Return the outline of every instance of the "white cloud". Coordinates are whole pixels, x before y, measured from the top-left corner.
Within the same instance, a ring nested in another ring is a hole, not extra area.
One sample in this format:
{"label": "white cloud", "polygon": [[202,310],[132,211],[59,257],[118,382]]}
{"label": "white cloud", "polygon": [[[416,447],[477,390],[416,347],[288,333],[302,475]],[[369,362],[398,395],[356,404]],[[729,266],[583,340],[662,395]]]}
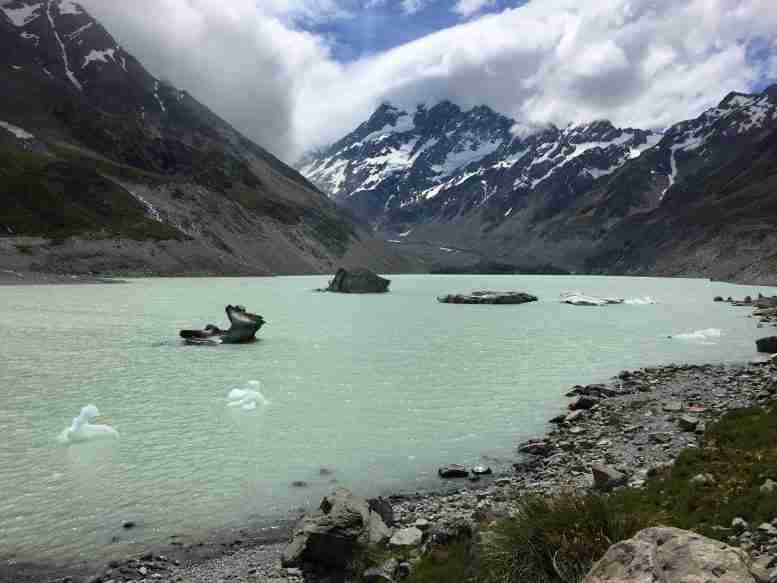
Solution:
{"label": "white cloud", "polygon": [[[165,77],[194,94],[245,133],[285,159],[293,160],[301,151],[336,140],[362,122],[384,99],[405,106],[448,99],[467,107],[484,103],[518,120],[520,128],[607,118],[620,125],[658,128],[695,115],[714,104],[729,90],[745,90],[763,76],[777,74],[777,58],[748,63],[746,44],[754,40],[777,43],[777,13],[771,0],[532,0],[521,7],[479,17],[396,48],[346,64],[334,61],[326,38],[300,31],[299,21],[357,17],[346,0],[206,0],[82,0],[88,9],[155,73]],[[455,6],[465,11],[484,4],[483,0],[459,0]],[[404,10],[419,10],[427,0],[401,0]]]}
{"label": "white cloud", "polygon": [[427,5],[429,0],[401,0],[401,5],[403,13],[407,15],[410,15],[420,11],[422,9]]}
{"label": "white cloud", "polygon": [[464,17],[469,17],[479,12],[488,7],[495,5],[496,0],[457,0],[454,10],[456,13]]}

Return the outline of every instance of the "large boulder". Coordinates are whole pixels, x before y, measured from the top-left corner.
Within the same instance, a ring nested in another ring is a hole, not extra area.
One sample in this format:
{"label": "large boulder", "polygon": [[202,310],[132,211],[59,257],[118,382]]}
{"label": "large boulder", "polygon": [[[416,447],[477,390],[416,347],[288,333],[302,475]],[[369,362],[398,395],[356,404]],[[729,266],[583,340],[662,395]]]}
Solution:
{"label": "large boulder", "polygon": [[495,291],[475,291],[470,294],[457,294],[441,296],[437,298],[439,302],[443,303],[466,304],[519,304],[538,301],[536,296],[523,292],[507,291],[503,292]]}
{"label": "large boulder", "polygon": [[624,485],[628,482],[628,477],[624,474],[613,468],[600,464],[593,464],[591,468],[594,483],[594,487],[599,490],[608,491],[616,487]]}
{"label": "large boulder", "polygon": [[756,345],[758,352],[767,353],[777,353],[777,336],[768,337],[762,338],[756,341]]}
{"label": "large boulder", "polygon": [[381,277],[367,269],[359,268],[350,271],[340,267],[337,271],[333,279],[330,281],[326,291],[342,293],[384,293],[388,291],[391,281]]}
{"label": "large boulder", "polygon": [[285,567],[298,566],[307,562],[340,569],[347,567],[357,550],[366,548],[369,544],[381,544],[391,536],[391,532],[378,513],[371,510],[367,501],[345,489],[340,488],[322,500],[319,511],[305,516],[295,528],[290,542],[283,553],[282,562]]}
{"label": "large boulder", "polygon": [[747,556],[743,551],[695,533],[675,528],[655,527],[640,531],[634,537],[611,546],[603,558],[597,562],[582,583],[699,583],[711,581],[718,583],[760,583],[766,580],[766,575],[751,567]]}

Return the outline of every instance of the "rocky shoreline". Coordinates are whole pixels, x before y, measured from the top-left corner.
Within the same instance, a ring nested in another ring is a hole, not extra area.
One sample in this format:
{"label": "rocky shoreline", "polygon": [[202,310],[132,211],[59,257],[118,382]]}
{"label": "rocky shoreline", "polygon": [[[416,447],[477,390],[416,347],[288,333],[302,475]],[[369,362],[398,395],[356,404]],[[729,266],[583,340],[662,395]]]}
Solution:
{"label": "rocky shoreline", "polygon": [[[454,491],[406,493],[389,497],[395,521],[393,532],[410,528],[433,534],[437,540],[473,526],[476,521],[509,513],[509,502],[521,493],[534,492],[548,493],[596,487],[592,468],[604,468],[613,474],[597,478],[600,486],[612,478],[639,487],[653,470],[672,462],[681,450],[697,445],[705,425],[733,409],[760,403],[777,396],[777,360],[766,358],[743,365],[670,365],[623,372],[607,383],[571,387],[569,406],[550,422],[548,433],[520,446],[513,470],[444,481],[457,486]],[[106,583],[114,582],[209,583],[221,581],[233,583],[327,581],[323,574],[282,567],[281,560],[291,529],[284,527],[263,538],[249,532],[234,533],[204,543],[149,553],[123,561],[113,561],[100,571],[41,579],[21,578],[7,580]],[[763,541],[749,538],[741,542],[753,558],[777,555],[777,537]]]}

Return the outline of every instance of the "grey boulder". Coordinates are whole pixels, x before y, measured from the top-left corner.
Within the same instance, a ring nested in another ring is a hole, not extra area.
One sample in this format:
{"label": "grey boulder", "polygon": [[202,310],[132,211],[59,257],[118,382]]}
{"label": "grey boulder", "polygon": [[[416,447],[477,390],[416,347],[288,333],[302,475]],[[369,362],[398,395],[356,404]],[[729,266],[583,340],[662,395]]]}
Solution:
{"label": "grey boulder", "polygon": [[756,342],[757,351],[764,353],[777,353],[777,336],[772,336],[759,339]]}
{"label": "grey boulder", "polygon": [[595,464],[591,467],[594,483],[594,487],[599,490],[606,491],[616,487],[624,485],[627,483],[628,479],[626,475],[610,467],[599,464]]}
{"label": "grey boulder", "polygon": [[634,537],[611,546],[603,558],[595,564],[582,583],[662,583],[666,582],[691,583],[713,581],[717,583],[760,583],[766,580],[766,575],[750,565],[747,555],[742,551],[722,543],[685,530],[665,527],[655,527],[640,531]]}
{"label": "grey boulder", "polygon": [[304,517],[295,528],[290,542],[283,553],[282,560],[283,567],[295,567],[307,562],[337,568],[347,567],[355,552],[372,544],[381,544],[389,538],[391,533],[377,512],[371,511],[367,501],[344,489],[338,489],[321,501],[320,510]]}
{"label": "grey boulder", "polygon": [[498,291],[485,291],[475,291],[470,294],[457,294],[441,296],[437,298],[439,302],[443,303],[464,304],[519,304],[538,301],[536,296],[524,292],[506,291],[502,292]]}

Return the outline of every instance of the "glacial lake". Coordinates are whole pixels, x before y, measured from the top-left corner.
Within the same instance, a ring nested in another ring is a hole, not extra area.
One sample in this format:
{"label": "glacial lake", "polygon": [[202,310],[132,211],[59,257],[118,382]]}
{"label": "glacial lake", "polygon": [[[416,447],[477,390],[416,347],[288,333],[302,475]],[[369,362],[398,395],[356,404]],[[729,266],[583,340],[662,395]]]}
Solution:
{"label": "glacial lake", "polygon": [[[301,508],[313,507],[337,483],[368,496],[440,486],[435,471],[443,463],[509,465],[518,442],[545,432],[548,419],[563,410],[570,385],[607,380],[621,370],[670,363],[742,362],[755,356],[754,340],[770,329],[757,330],[749,310],[712,302],[713,296],[773,294],[776,289],[683,279],[544,276],[394,276],[389,295],[357,296],[313,293],[328,277],[308,277],[135,280],[125,285],[0,287],[0,430],[0,560],[95,560],[136,552],[147,545],[169,543],[174,535],[190,539],[223,527],[282,521]],[[224,305],[239,303],[267,319],[258,343],[242,346],[197,347],[181,344],[178,329],[226,324]],[[540,302],[516,306],[447,305],[436,302],[436,295],[477,289],[524,290],[539,296]],[[120,437],[64,445],[56,439],[86,404],[94,404]],[[658,304],[636,303],[596,308],[566,306],[557,300],[564,291],[623,298],[653,297]],[[227,395],[233,388],[260,390],[255,410],[227,406]],[[137,523],[131,531],[121,528],[125,520]]]}

